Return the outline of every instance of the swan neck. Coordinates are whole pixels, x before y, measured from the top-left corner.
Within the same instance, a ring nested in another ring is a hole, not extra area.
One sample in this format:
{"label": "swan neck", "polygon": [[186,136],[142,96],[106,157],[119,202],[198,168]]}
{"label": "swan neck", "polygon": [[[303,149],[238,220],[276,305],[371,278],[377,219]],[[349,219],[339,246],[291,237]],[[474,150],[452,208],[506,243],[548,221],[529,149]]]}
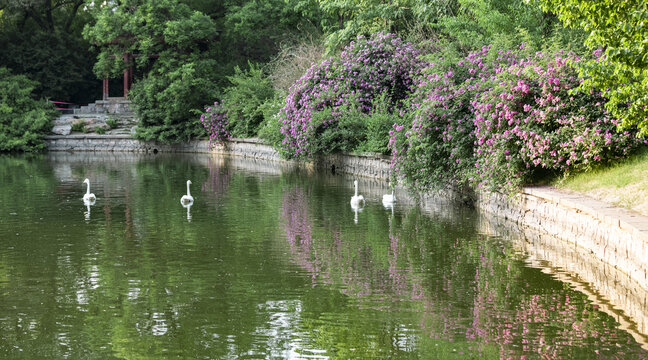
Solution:
{"label": "swan neck", "polygon": [[187,196],[190,196],[190,185],[191,184],[187,183]]}
{"label": "swan neck", "polygon": [[85,183],[87,184],[87,190],[86,194],[88,194],[89,196],[90,192],[90,184],[89,182]]}
{"label": "swan neck", "polygon": [[354,196],[357,196],[358,194],[358,184],[356,183],[354,183],[354,187],[355,191]]}

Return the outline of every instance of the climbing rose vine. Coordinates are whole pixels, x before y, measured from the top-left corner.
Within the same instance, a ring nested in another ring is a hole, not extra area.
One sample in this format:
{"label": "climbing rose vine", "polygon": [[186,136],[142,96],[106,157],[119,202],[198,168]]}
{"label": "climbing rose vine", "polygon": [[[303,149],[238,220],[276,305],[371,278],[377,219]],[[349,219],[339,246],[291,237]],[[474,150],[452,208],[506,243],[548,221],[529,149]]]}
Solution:
{"label": "climbing rose vine", "polygon": [[604,107],[606,100],[597,92],[575,92],[582,81],[571,63],[578,62],[579,58],[570,54],[559,53],[552,55],[540,52],[534,56],[511,66],[499,75],[497,84],[472,103],[474,111],[475,159],[474,175],[471,179],[475,185],[498,190],[513,191],[539,174],[548,172],[553,175],[577,171],[590,167],[594,164],[625,157],[642,143],[636,136],[637,129],[621,131],[617,130],[620,121],[609,116]]}
{"label": "climbing rose vine", "polygon": [[442,59],[429,65],[417,79],[417,88],[411,99],[412,122],[409,126],[394,124],[390,137],[389,145],[392,151],[391,174],[406,181],[410,187],[423,191],[435,187],[462,183],[466,169],[474,163],[473,150],[475,137],[473,120],[474,114],[471,101],[490,88],[498,73],[517,61],[517,53],[510,51],[499,51],[487,62],[491,46],[486,46],[478,51],[470,53],[466,58],[455,61]]}

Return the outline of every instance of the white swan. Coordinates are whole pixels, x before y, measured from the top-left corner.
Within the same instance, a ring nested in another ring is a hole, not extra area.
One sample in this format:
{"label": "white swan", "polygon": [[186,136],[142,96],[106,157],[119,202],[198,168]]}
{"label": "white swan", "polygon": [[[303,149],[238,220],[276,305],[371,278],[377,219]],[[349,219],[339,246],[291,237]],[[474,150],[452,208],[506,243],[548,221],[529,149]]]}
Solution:
{"label": "white swan", "polygon": [[352,207],[358,207],[361,202],[364,204],[364,198],[362,195],[358,195],[358,181],[356,180],[354,180],[354,184],[355,192],[353,197],[352,195],[350,202]]}
{"label": "white swan", "polygon": [[190,184],[192,184],[191,180],[187,180],[187,194],[182,196],[180,200],[180,201],[182,205],[193,203],[194,199],[193,198],[190,194]]}
{"label": "white swan", "polygon": [[382,198],[382,202],[384,207],[392,207],[396,200],[396,198],[394,195],[394,191],[392,188],[391,194],[384,194]]}
{"label": "white swan", "polygon": [[95,195],[92,193],[90,193],[90,183],[89,179],[86,178],[83,182],[83,183],[87,184],[87,191],[83,198],[84,203],[91,203],[91,205],[93,204],[96,199]]}

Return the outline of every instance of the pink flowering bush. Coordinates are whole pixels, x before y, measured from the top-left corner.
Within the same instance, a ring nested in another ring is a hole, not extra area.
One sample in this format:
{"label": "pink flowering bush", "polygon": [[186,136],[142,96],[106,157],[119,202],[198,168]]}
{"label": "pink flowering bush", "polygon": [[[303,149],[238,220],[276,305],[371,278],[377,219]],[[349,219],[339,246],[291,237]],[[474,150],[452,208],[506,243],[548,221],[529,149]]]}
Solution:
{"label": "pink flowering bush", "polygon": [[440,58],[429,66],[417,81],[417,90],[412,96],[410,113],[412,117],[411,124],[395,124],[390,134],[389,146],[392,151],[391,174],[395,177],[400,177],[410,186],[420,191],[449,184],[458,184],[462,182],[467,169],[474,165],[473,150],[475,137],[473,120],[474,113],[471,101],[491,87],[496,75],[512,64],[516,62],[516,53],[509,51],[494,52],[488,47],[484,47],[478,51],[470,53],[465,59]]}
{"label": "pink flowering bush", "polygon": [[[286,104],[279,114],[283,139],[279,150],[287,158],[309,158],[316,154],[354,149],[363,145],[374,132],[367,132],[367,122],[378,108],[389,113],[397,113],[415,86],[413,76],[423,68],[424,62],[419,59],[419,51],[413,44],[404,42],[393,34],[378,33],[368,38],[361,36],[347,46],[338,58],[330,58],[317,65],[312,66],[292,87],[286,99]],[[380,140],[387,145],[387,129]],[[347,116],[353,118],[343,120]]]}
{"label": "pink flowering bush", "polygon": [[473,169],[467,173],[473,184],[493,190],[513,191],[523,184],[537,179],[541,176],[548,174],[553,176],[587,168],[594,164],[625,157],[641,143],[636,137],[636,131],[616,131],[619,121],[610,117],[604,110],[605,99],[598,93],[575,92],[582,80],[570,63],[580,61],[577,57],[560,53],[553,55],[538,52],[535,56],[514,64],[498,75],[496,85],[473,101],[475,145],[474,150],[475,161]]}
{"label": "pink flowering bush", "polygon": [[418,89],[411,97],[411,124],[393,124],[389,145],[392,152],[392,176],[403,180],[414,189],[424,190],[449,184],[481,187],[504,192],[514,192],[523,184],[535,181],[546,175],[554,176],[587,168],[595,164],[626,156],[641,143],[636,137],[636,130],[617,131],[618,121],[609,117],[604,110],[605,99],[596,93],[575,92],[582,80],[570,63],[579,59],[571,55],[557,54],[552,56],[542,53],[525,56],[523,47],[516,51],[496,51],[485,47],[456,62],[442,60],[430,65],[417,82]]}
{"label": "pink flowering bush", "polygon": [[213,105],[205,108],[205,113],[201,114],[200,119],[209,137],[209,142],[211,146],[220,145],[230,137],[228,130],[228,116],[226,111],[221,104],[217,100]]}

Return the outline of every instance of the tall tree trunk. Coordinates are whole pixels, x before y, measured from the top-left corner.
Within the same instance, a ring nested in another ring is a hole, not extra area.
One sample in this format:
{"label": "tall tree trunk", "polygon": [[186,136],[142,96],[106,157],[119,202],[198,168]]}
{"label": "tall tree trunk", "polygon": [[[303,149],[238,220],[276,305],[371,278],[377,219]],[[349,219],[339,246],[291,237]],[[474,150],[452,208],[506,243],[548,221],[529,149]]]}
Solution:
{"label": "tall tree trunk", "polygon": [[45,3],[45,10],[47,25],[47,30],[54,32],[55,30],[54,22],[52,14],[52,4],[51,0],[47,0]]}

